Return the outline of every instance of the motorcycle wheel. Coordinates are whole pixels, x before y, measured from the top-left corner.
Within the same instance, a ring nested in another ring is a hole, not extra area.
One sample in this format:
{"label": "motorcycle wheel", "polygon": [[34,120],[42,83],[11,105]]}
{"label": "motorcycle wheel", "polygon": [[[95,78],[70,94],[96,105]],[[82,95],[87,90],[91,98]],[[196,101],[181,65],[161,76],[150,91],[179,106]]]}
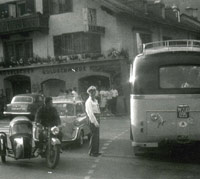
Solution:
{"label": "motorcycle wheel", "polygon": [[60,147],[61,146],[57,145],[52,146],[52,145],[48,147],[47,152],[46,160],[48,168],[54,169],[57,165],[59,161],[60,157]]}
{"label": "motorcycle wheel", "polygon": [[2,163],[6,163],[6,156],[4,155],[2,155],[1,158]]}
{"label": "motorcycle wheel", "polygon": [[2,163],[6,163],[6,149],[5,138],[0,139],[2,140],[1,143],[1,159]]}

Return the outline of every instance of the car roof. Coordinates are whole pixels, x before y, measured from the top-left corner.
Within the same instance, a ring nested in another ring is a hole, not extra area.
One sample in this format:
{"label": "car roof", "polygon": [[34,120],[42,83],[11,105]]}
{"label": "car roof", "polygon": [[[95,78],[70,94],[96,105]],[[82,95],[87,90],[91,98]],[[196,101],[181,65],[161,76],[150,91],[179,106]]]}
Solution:
{"label": "car roof", "polygon": [[65,95],[67,96],[62,96],[52,97],[53,99],[53,103],[82,103],[83,101],[81,97],[80,96],[76,97],[75,97],[72,95]]}
{"label": "car roof", "polygon": [[19,94],[14,96],[14,97],[21,96],[32,96],[30,97],[42,96],[41,94],[31,93],[27,93],[23,94]]}

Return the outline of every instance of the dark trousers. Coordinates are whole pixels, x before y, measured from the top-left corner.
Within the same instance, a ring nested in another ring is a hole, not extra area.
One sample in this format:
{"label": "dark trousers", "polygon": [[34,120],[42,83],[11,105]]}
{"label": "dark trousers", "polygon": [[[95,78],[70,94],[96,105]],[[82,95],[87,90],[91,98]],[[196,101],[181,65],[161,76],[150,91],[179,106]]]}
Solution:
{"label": "dark trousers", "polygon": [[112,99],[111,106],[111,112],[114,114],[116,114],[116,110],[117,102],[117,97],[113,97]]}
{"label": "dark trousers", "polygon": [[[89,154],[98,154],[99,152],[99,127],[97,127],[92,123],[90,123],[91,136],[89,146]],[[100,122],[100,117],[96,115],[95,116],[97,120],[99,124]]]}

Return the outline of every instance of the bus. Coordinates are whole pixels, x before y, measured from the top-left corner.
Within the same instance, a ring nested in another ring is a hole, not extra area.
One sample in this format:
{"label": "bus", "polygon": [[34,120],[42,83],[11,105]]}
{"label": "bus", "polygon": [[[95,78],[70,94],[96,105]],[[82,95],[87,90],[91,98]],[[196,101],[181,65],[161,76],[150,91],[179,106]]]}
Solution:
{"label": "bus", "polygon": [[143,45],[143,52],[135,57],[132,64],[131,63],[132,68],[130,76],[131,89],[130,100],[130,121],[131,119],[130,135],[134,153],[136,155],[140,153],[140,149],[157,148],[163,144],[187,144],[193,143],[198,144],[200,141],[200,41],[196,40],[170,40],[168,41],[163,41],[148,43]]}

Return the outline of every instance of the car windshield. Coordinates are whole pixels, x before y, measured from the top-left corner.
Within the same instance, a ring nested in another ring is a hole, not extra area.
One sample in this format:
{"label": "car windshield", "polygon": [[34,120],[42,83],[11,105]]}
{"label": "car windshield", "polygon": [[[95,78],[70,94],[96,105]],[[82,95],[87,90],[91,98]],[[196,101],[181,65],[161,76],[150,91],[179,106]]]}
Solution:
{"label": "car windshield", "polygon": [[32,103],[33,102],[33,98],[29,96],[17,96],[13,98],[12,103],[21,103],[19,102],[24,103]]}
{"label": "car windshield", "polygon": [[55,106],[60,116],[74,116],[74,105],[70,103],[54,103],[53,106],[54,104],[54,108]]}

